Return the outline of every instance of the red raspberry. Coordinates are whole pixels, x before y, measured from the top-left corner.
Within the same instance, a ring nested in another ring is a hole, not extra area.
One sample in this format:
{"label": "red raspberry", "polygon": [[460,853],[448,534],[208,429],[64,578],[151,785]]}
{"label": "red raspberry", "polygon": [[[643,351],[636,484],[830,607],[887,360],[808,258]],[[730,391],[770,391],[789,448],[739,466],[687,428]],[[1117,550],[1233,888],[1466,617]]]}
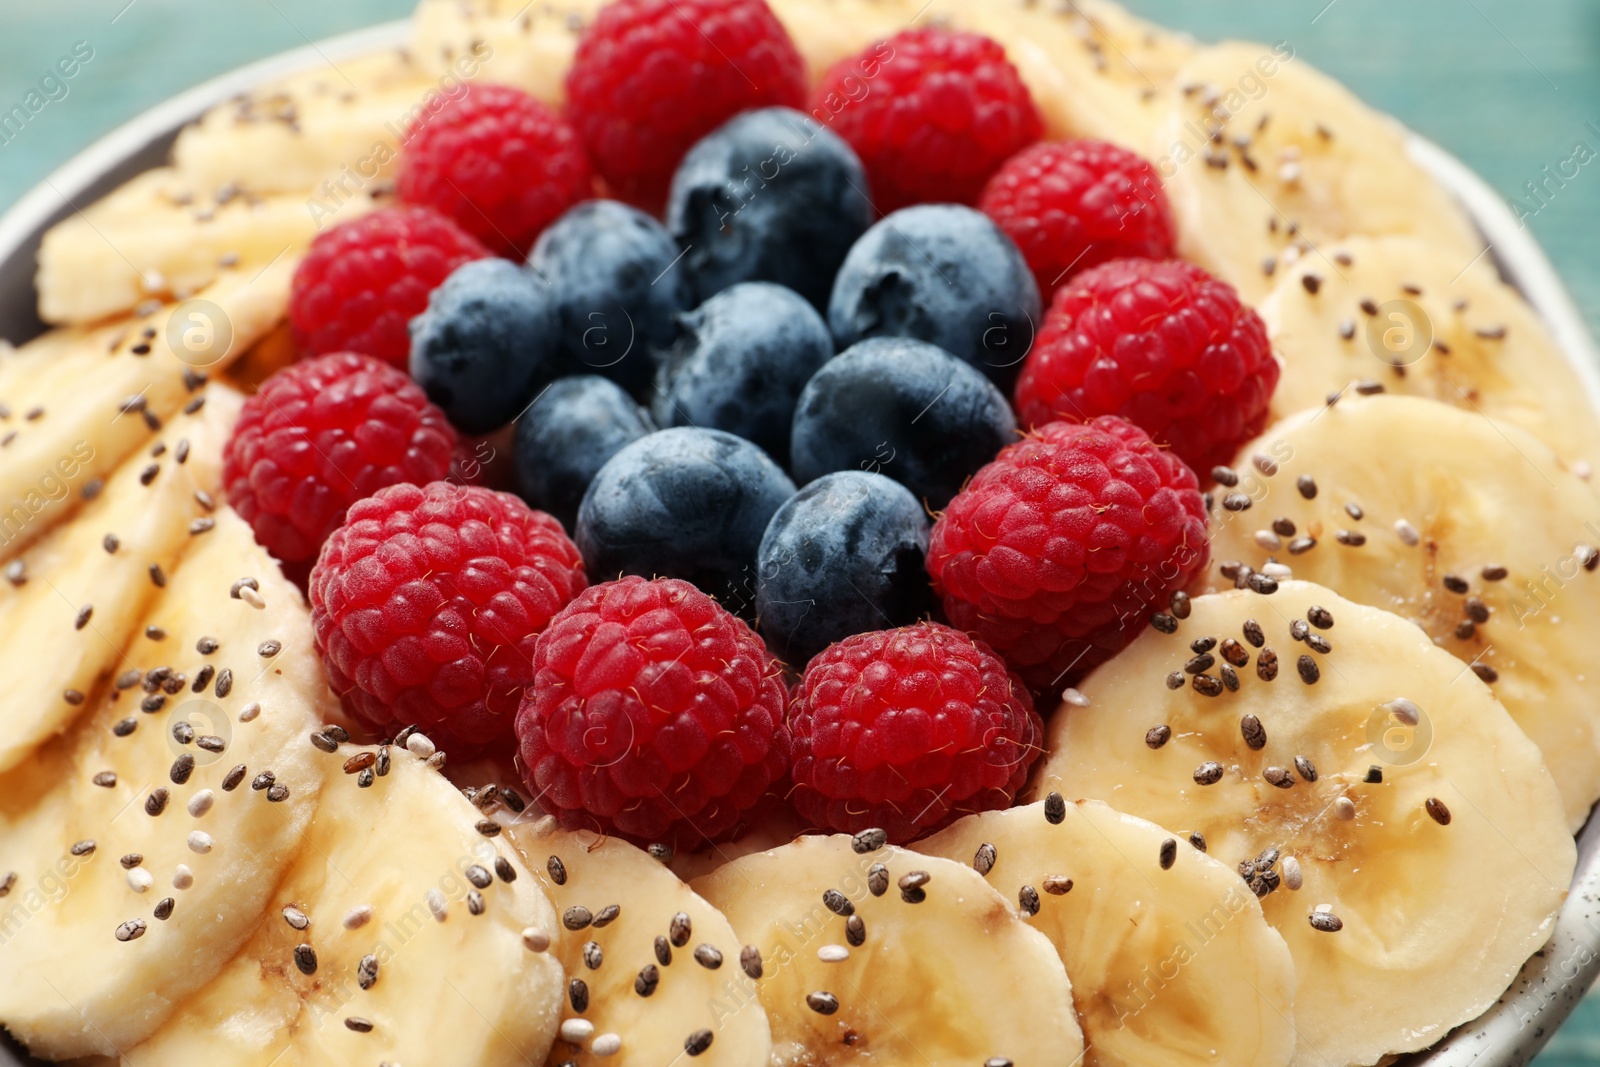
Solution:
{"label": "red raspberry", "polygon": [[515,723],[525,780],[540,804],[566,827],[615,833],[640,843],[663,842],[686,849],[730,833],[787,770],[790,744],[784,718],[788,696],[780,667],[751,628],[685,580],[626,577],[589,588],[555,618],[535,646],[533,684],[527,688]]}
{"label": "red raspberry", "polygon": [[461,264],[490,255],[481,243],[432,209],[394,206],[339,225],[318,236],[294,276],[290,300],[290,319],[300,348],[312,355],[348,350],[370,355],[404,369],[410,352],[409,319],[425,310],[430,293]]}
{"label": "red raspberry", "polygon": [[292,365],[272,375],[244,405],[224,452],[223,483],[230,504],[251,524],[258,542],[285,564],[314,560],[325,539],[342,523],[348,506],[386,486],[402,483],[423,484],[444,478],[450,471],[459,439],[444,414],[405,373],[368,356],[341,352]]}
{"label": "red raspberry", "polygon": [[1016,408],[1022,425],[1038,425],[1057,419],[1078,420],[1113,413],[1131,421],[1205,477],[1214,466],[1231,462],[1239,446],[1262,432],[1280,372],[1261,318],[1240,300],[1235,288],[1182,261],[1120,260],[1074,276],[1057,293],[1015,386]]}
{"label": "red raspberry", "polygon": [[923,622],[898,629],[854,635],[829,647],[809,663],[790,712],[795,754],[791,799],[801,815],[821,826],[848,833],[875,827],[884,829],[892,842],[908,842],[965,814],[1009,807],[1039,753],[1043,727],[1027,689],[988,646],[942,624]]}
{"label": "red raspberry", "polygon": [[512,737],[513,718],[524,691],[533,681],[534,642],[554,615],[587,586],[581,557],[556,520],[507,494],[435,481],[425,486],[396,485],[352,505],[344,524],[330,536],[310,577],[310,596],[315,643],[332,684],[353,716],[381,734],[415,723],[452,756],[467,758]]}
{"label": "red raspberry", "polygon": [[566,82],[569,112],[599,172],[617,195],[649,210],[660,210],[675,168],[693,144],[741,111],[770,106],[801,107],[805,94],[805,70],[801,56],[786,31],[763,0],[615,0],[602,8],[581,39]]}
{"label": "red raspberry", "polygon": [[860,156],[867,171],[876,207],[884,213],[921,201],[975,204],[985,184],[1005,160],[1040,138],[1044,124],[1028,90],[1000,44],[979,34],[938,29],[907,30],[831,67],[813,94],[812,116],[845,139]]}
{"label": "red raspberry", "polygon": [[574,129],[552,109],[515,87],[481,84],[413,126],[401,155],[398,192],[402,201],[434,207],[501,255],[524,258],[539,233],[570,207],[593,194],[593,172]]}
{"label": "red raspberry", "polygon": [[1175,238],[1171,209],[1155,168],[1140,155],[1100,140],[1039,143],[1015,155],[989,180],[978,205],[1018,245],[1035,276],[1046,302],[1067,276],[1113,259],[1126,258],[1166,259],[1172,257]]}
{"label": "red raspberry", "polygon": [[1172,454],[1155,446],[1141,429],[1115,416],[1102,416],[1086,424],[1050,423],[1005,449],[954,498],[934,526],[926,564],[951,623],[984,639],[1040,694],[1070,683],[1132,641],[1145,621],[1205,566],[1209,555],[1205,507],[1193,472]]}

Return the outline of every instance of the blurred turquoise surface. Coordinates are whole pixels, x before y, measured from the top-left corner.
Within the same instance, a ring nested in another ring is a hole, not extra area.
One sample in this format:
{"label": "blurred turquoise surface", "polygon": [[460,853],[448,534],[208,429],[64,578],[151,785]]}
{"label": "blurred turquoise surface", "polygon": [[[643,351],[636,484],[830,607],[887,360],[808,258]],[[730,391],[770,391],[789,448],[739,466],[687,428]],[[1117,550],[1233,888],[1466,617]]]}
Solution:
{"label": "blurred turquoise surface", "polygon": [[[1571,156],[1578,142],[1600,151],[1600,3],[1585,0],[1126,0],[1139,13],[1207,39],[1232,36],[1291,41],[1299,53],[1339,78],[1360,95],[1459,155],[1505,197],[1539,209],[1526,221],[1551,256],[1592,325],[1600,333],[1600,257],[1593,252],[1600,221],[1600,168],[1584,168],[1544,204],[1531,200],[1523,187]],[[93,53],[21,133],[0,145],[0,208],[85,145],[152,104],[186,87],[256,58],[327,36],[408,14],[409,0],[0,0],[0,111],[20,101],[63,57]],[[1600,1002],[1591,997],[1538,1060],[1538,1067],[1600,1064]]]}

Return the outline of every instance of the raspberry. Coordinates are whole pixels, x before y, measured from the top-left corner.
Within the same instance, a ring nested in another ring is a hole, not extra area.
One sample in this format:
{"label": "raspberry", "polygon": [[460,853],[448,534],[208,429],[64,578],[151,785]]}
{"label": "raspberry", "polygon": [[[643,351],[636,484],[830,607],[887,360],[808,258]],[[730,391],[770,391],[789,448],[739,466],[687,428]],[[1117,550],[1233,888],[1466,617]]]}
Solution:
{"label": "raspberry", "polygon": [[1039,693],[1070,683],[1132,641],[1142,624],[1206,565],[1209,554],[1205,507],[1193,472],[1169,452],[1156,447],[1139,427],[1111,415],[1082,424],[1050,423],[1005,449],[956,496],[933,527],[928,558],[929,572],[951,623],[987,641]]}
{"label": "raspberry", "polygon": [[400,161],[398,192],[402,201],[434,207],[498,253],[520,259],[524,257],[541,231],[569,208],[592,194],[592,170],[573,128],[552,109],[515,87],[481,84],[412,127]]}
{"label": "raspberry", "polygon": [[831,67],[813,94],[812,116],[830,127],[856,150],[867,170],[875,205],[883,214],[919,202],[976,203],[985,184],[1005,160],[1040,138],[1044,124],[1027,88],[998,43],[977,33],[921,28],[903,32]]}
{"label": "raspberry", "polygon": [[257,541],[284,563],[313,561],[326,538],[341,524],[348,506],[384,487],[401,483],[424,484],[447,476],[458,445],[457,435],[443,414],[403,372],[368,356],[342,352],[295,364],[273,374],[245,404],[224,451],[223,481],[230,504],[252,525]]}
{"label": "raspberry", "polygon": [[790,745],[785,716],[788,694],[779,666],[750,627],[683,580],[627,577],[591,587],[555,617],[535,646],[533,684],[527,688],[515,723],[525,780],[538,802],[567,828],[590,828],[643,843],[660,842],[687,849],[735,830],[787,769]]}
{"label": "raspberry", "polygon": [[1022,250],[1046,301],[1067,276],[1115,258],[1167,259],[1173,256],[1174,228],[1170,206],[1155,168],[1140,155],[1101,141],[1078,140],[1037,144],[1015,155],[990,179],[978,204]]}
{"label": "raspberry", "polygon": [[812,660],[796,693],[790,717],[795,753],[791,799],[801,815],[821,826],[848,833],[878,826],[895,842],[906,842],[969,813],[1009,807],[1038,754],[1044,726],[1024,685],[988,646],[942,624],[924,622],[897,629],[856,635],[836,643]]}
{"label": "raspberry", "polygon": [[805,95],[805,67],[797,49],[764,0],[617,0],[604,6],[581,38],[566,83],[570,114],[596,166],[615,194],[657,214],[663,205],[673,171],[694,143],[741,111],[770,106],[800,107]]}
{"label": "raspberry", "polygon": [[1115,413],[1129,420],[1200,473],[1231,461],[1238,447],[1262,431],[1280,372],[1261,317],[1241,302],[1234,288],[1193,265],[1178,261],[1123,260],[1111,262],[1071,278],[1058,292],[1018,379],[1015,396],[1019,421],[1025,426]]}
{"label": "raspberry", "polygon": [[290,318],[299,346],[312,355],[343,351],[356,351],[405,368],[411,347],[407,331],[409,320],[426,308],[429,295],[458,265],[490,255],[481,243],[432,209],[394,206],[336,226],[316,238],[294,277],[290,301]]}
{"label": "raspberry", "polygon": [[532,510],[510,494],[437,482],[389,487],[351,506],[344,524],[330,536],[310,577],[310,597],[315,644],[333,686],[354,718],[381,734],[415,723],[453,757],[469,758],[512,736],[512,721],[524,690],[533,682],[534,641],[554,615],[587,585],[579,552],[551,516]]}

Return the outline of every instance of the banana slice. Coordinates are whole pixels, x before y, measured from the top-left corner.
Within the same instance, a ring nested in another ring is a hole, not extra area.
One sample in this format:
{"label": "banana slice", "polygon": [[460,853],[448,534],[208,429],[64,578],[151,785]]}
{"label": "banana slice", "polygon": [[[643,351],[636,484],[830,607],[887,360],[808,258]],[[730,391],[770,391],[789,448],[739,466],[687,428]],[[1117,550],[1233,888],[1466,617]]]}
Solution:
{"label": "banana slice", "polygon": [[325,212],[312,213],[304,193],[263,196],[196,186],[190,178],[168,167],[139,176],[100,202],[52,227],[43,238],[36,281],[41,318],[51,323],[88,323],[130,311],[150,297],[193,293],[213,283],[230,266],[257,272],[282,254],[303,251],[320,230],[371,210],[376,201],[372,196],[349,197]]}
{"label": "banana slice", "polygon": [[0,703],[0,773],[21,763],[43,741],[69,727],[103,678],[124,668],[122,652],[159,591],[157,579],[170,573],[197,533],[213,520],[223,447],[244,400],[226,386],[212,385],[196,395],[205,405],[168,423],[152,448],[131,456],[73,521],[56,529],[12,563],[10,595],[0,600],[0,674],[13,679],[7,699]]}
{"label": "banana slice", "polygon": [[1531,307],[1501,281],[1487,257],[1466,268],[1427,243],[1410,237],[1356,238],[1323,250],[1338,268],[1337,274],[1314,258],[1303,258],[1284,274],[1260,310],[1285,369],[1272,403],[1278,418],[1324,403],[1326,397],[1357,383],[1376,381],[1393,393],[1426,397],[1517,425],[1548,443],[1570,465],[1600,466],[1600,430],[1584,386]]}
{"label": "banana slice", "polygon": [[1047,5],[1031,0],[1004,0],[1000,2],[950,3],[950,14],[955,25],[985,33],[1001,42],[1029,86],[1053,137],[1092,137],[1121,144],[1142,153],[1147,151],[1152,135],[1164,116],[1163,95],[1178,69],[1191,59],[1197,48],[1192,39],[1137,18],[1115,3],[1092,0]]}
{"label": "banana slice", "polygon": [[1207,1067],[1220,1063],[1245,1067],[1282,1067],[1291,1060],[1295,1042],[1292,1012],[1294,969],[1285,941],[1266,923],[1255,897],[1232,869],[1204,854],[1190,839],[1091,800],[1078,800],[1047,813],[1044,803],[969,816],[915,845],[915,850],[974,865],[1032,926],[1051,938],[1066,968],[1086,1042],[1088,1067]]}
{"label": "banana slice", "polygon": [[[1308,582],[1286,581],[1270,596],[1239,590],[1195,598],[1171,635],[1152,629],[1087,679],[1049,724],[1048,758],[1036,775],[1036,789],[1098,799],[1176,831],[1203,833],[1212,857],[1239,868],[1295,959],[1296,1064],[1373,1064],[1385,1055],[1422,1048],[1489,1007],[1549,936],[1575,867],[1575,851],[1554,785],[1531,744],[1482,682],[1403,618],[1349,601]],[[1304,626],[1309,644],[1292,639]]]}
{"label": "banana slice", "polygon": [[879,844],[863,835],[811,836],[725,865],[693,886],[724,911],[742,941],[754,947],[750,968],[735,974],[732,987],[746,997],[758,996],[773,1026],[773,1065],[804,1065],[861,1061],[939,1067],[1005,1062],[1021,1067],[1077,1063],[1084,1049],[1065,971],[1046,937],[1026,925],[1008,902],[968,865]]}
{"label": "banana slice", "polygon": [[[1242,454],[1279,456],[1280,472],[1269,478],[1252,469],[1239,489],[1256,499],[1250,511],[1213,513],[1213,559],[1261,569],[1274,557],[1297,575],[1413,621],[1484,679],[1518,724],[1540,749],[1562,795],[1570,827],[1577,830],[1600,793],[1600,679],[1589,666],[1600,625],[1600,557],[1593,546],[1600,546],[1600,498],[1532,435],[1480,415],[1415,397],[1348,396],[1332,407],[1302,413],[1272,427]],[[1301,476],[1313,479],[1317,496],[1308,500],[1296,487]],[[1270,529],[1281,518],[1294,526],[1293,536]]]}
{"label": "banana slice", "polygon": [[295,194],[313,220],[350,199],[365,199],[392,181],[401,141],[412,120],[435,112],[446,97],[462,92],[463,76],[426,71],[405,49],[393,49],[325,65],[266,85],[216,107],[180,133],[173,150],[174,164],[193,185],[214,195],[224,191]]}
{"label": "banana slice", "polygon": [[1446,192],[1406,156],[1404,129],[1388,117],[1372,111],[1346,89],[1295,55],[1292,46],[1229,42],[1203,49],[1175,73],[1164,119],[1157,124],[1150,150],[1163,176],[1175,214],[1180,254],[1235,285],[1247,301],[1257,303],[1270,292],[1276,272],[1309,255],[1325,273],[1337,276],[1339,268],[1323,247],[1354,235],[1410,234],[1424,240],[1459,272],[1481,253],[1483,243]]}
{"label": "banana slice", "polygon": [[564,100],[564,82],[583,28],[604,4],[604,0],[566,0],[561,5],[529,4],[524,0],[420,0],[413,18],[413,51],[420,67],[433,77],[460,76],[465,68],[479,72],[466,77],[517,87],[552,105]]}
{"label": "banana slice", "polygon": [[551,953],[530,951],[523,931],[555,936],[557,913],[512,848],[477,831],[481,815],[441,774],[405,751],[346,747],[324,760],[371,765],[371,779],[334,773],[299,858],[272,898],[252,939],[207,988],[188,999],[154,1037],[126,1054],[125,1064],[333,1067],[387,1061],[506,1067],[543,1062],[555,1037],[565,985],[561,966]]}
{"label": "banana slice", "polygon": [[[0,1022],[37,1055],[49,1058],[116,1054],[149,1036],[186,998],[212,978],[247,939],[281,877],[302,847],[326,767],[305,737],[338,708],[315,659],[306,607],[240,518],[223,508],[185,556],[147,619],[150,629],[127,647],[117,682],[102,687],[94,709],[71,733],[46,748],[47,777],[26,764],[0,779],[9,832],[0,837],[0,882],[15,876],[0,951]],[[246,576],[259,588],[229,593]]]}
{"label": "banana slice", "polygon": [[[72,512],[66,502],[81,499],[84,487],[104,478],[149,438],[152,425],[159,426],[194,400],[194,392],[207,375],[217,375],[283,318],[298,254],[290,252],[263,269],[229,271],[192,300],[99,328],[67,327],[22,346],[0,363],[0,560],[8,559]],[[65,481],[70,494],[61,500],[56,484]]]}
{"label": "banana slice", "polygon": [[740,971],[740,946],[726,918],[672,874],[657,858],[619,839],[557,829],[550,818],[511,820],[506,831],[563,916],[553,948],[569,975],[560,1035],[550,1062],[586,1065],[605,1062],[621,1067],[653,1067],[668,1063],[692,1063],[709,1067],[766,1065],[772,1048],[767,1018]]}

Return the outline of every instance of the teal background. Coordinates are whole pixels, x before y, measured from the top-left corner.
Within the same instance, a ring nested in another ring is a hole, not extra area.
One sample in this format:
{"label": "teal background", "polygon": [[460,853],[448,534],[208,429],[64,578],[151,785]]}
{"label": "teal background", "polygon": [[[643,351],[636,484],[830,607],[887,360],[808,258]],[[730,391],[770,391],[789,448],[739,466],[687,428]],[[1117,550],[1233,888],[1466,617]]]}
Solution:
{"label": "teal background", "polygon": [[[1328,0],[1126,0],[1135,11],[1208,40],[1233,35],[1293,43],[1299,54],[1338,77],[1360,95],[1459,155],[1504,196],[1535,206],[1522,187],[1570,156],[1579,141],[1600,153],[1600,98],[1600,4],[1590,0]],[[13,141],[0,147],[0,208],[88,143],[164,97],[243,63],[326,36],[406,15],[412,0],[129,0],[0,0],[0,111],[8,110],[78,41],[88,42],[95,56],[70,80],[68,96],[47,105]],[[1600,215],[1600,160],[1587,165],[1527,221],[1567,281],[1592,326],[1600,333],[1600,258],[1593,251]],[[1600,1000],[1591,997],[1538,1061],[1539,1067],[1600,1064]]]}

